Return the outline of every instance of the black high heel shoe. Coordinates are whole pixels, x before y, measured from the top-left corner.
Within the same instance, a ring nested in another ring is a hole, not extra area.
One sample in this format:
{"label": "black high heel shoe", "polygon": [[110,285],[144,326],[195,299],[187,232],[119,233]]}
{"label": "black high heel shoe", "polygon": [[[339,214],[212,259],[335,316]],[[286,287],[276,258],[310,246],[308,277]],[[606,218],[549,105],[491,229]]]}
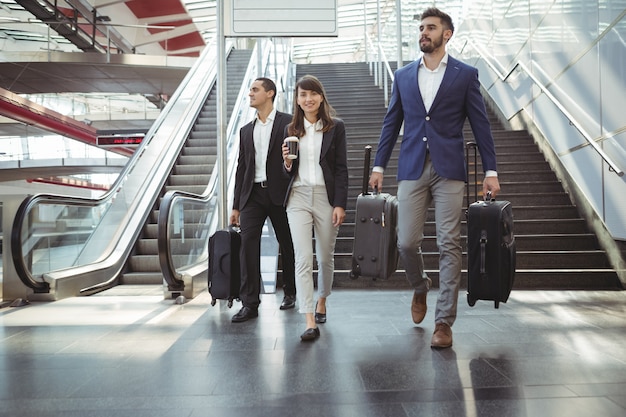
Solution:
{"label": "black high heel shoe", "polygon": [[314,315],[315,317],[315,322],[319,324],[327,323],[326,322],[326,313],[318,313],[317,310],[317,302],[315,307],[316,311]]}

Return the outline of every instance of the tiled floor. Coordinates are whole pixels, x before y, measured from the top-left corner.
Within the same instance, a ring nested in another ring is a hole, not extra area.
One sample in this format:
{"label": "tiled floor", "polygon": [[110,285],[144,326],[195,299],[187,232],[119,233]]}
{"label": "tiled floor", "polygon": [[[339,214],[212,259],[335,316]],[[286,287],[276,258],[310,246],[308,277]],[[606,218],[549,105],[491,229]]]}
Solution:
{"label": "tiled floor", "polygon": [[471,309],[461,294],[458,320],[454,327],[454,347],[436,352],[430,348],[435,293],[428,295],[429,312],[422,327],[417,327],[410,321],[410,291],[336,290],[328,301],[328,322],[321,326],[321,338],[313,343],[300,343],[299,336],[304,329],[302,317],[295,311],[279,311],[282,294],[263,295],[259,319],[235,325],[229,321],[240,305],[229,310],[224,302],[212,307],[207,292],[183,305],[163,300],[159,288],[120,287],[95,296],[0,309],[0,416],[81,416],[186,417],[209,416],[384,417],[388,416],[569,417],[623,417],[626,413],[626,292],[580,292],[514,291],[508,303],[495,310],[490,302],[479,302]]}

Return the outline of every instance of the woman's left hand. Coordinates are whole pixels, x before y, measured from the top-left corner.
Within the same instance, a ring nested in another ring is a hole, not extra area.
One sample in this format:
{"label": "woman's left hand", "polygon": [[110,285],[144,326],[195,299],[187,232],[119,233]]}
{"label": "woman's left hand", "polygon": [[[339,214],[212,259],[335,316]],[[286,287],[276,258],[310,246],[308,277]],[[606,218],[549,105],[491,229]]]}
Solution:
{"label": "woman's left hand", "polygon": [[345,212],[344,208],[340,207],[334,207],[333,212],[333,219],[332,217],[334,227],[339,227],[343,222],[345,218]]}

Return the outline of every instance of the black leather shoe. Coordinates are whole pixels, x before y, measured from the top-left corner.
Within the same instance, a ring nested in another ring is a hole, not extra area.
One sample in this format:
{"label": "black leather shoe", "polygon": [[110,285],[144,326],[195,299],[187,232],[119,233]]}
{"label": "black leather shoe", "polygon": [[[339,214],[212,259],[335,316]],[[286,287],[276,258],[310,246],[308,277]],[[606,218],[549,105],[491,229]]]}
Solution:
{"label": "black leather shoe", "polygon": [[[319,324],[327,323],[326,322],[326,313],[319,313],[316,311],[314,317],[315,315],[315,322]],[[316,309],[317,311],[317,302],[316,304]]]}
{"label": "black leather shoe", "polygon": [[309,328],[305,330],[305,331],[301,336],[301,340],[304,341],[312,341],[320,337],[320,333],[319,328],[315,327],[317,328]]}
{"label": "black leather shoe", "polygon": [[295,295],[285,295],[282,302],[280,306],[280,310],[283,310],[292,309],[295,307],[296,299]]}
{"label": "black leather shoe", "polygon": [[259,317],[258,316],[258,310],[245,306],[243,307],[242,307],[240,311],[233,316],[231,321],[235,323],[244,322],[251,319]]}
{"label": "black leather shoe", "polygon": [[315,322],[321,324],[326,323],[326,313],[317,313],[316,311],[315,316]]}

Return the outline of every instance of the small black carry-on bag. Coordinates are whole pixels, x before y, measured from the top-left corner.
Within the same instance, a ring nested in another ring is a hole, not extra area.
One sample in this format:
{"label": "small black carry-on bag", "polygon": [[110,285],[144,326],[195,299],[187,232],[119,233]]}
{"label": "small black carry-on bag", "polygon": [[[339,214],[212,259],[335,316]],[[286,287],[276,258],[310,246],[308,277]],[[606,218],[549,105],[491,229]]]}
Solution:
{"label": "small black carry-on bag", "polygon": [[240,254],[241,240],[239,228],[231,225],[226,228],[216,231],[209,239],[209,258],[208,281],[208,289],[212,298],[211,305],[214,306],[217,300],[227,300],[229,309],[233,304],[233,300],[238,299],[240,290]]}
{"label": "small black carry-on bag", "polygon": [[[499,303],[507,301],[511,292],[514,280],[516,263],[516,254],[515,239],[513,231],[513,216],[511,203],[507,201],[497,201],[488,195],[484,201],[478,201],[477,161],[476,144],[470,141],[466,147],[466,159],[468,181],[467,198],[468,209],[466,213],[467,219],[467,253],[468,257],[467,294],[468,305],[473,306],[477,300],[494,300],[495,308],[499,308]],[[472,150],[474,155],[474,203],[470,204],[469,155]]]}
{"label": "small black carry-on bag", "polygon": [[354,241],[352,257],[352,269],[350,273],[350,278],[355,279],[360,276],[371,277],[375,279],[387,279],[396,271],[398,262],[397,237],[396,229],[397,223],[397,213],[398,201],[396,197],[386,193],[368,193],[368,183],[371,153],[372,148],[368,145],[365,149],[365,157],[362,192],[357,198],[356,207]]}

